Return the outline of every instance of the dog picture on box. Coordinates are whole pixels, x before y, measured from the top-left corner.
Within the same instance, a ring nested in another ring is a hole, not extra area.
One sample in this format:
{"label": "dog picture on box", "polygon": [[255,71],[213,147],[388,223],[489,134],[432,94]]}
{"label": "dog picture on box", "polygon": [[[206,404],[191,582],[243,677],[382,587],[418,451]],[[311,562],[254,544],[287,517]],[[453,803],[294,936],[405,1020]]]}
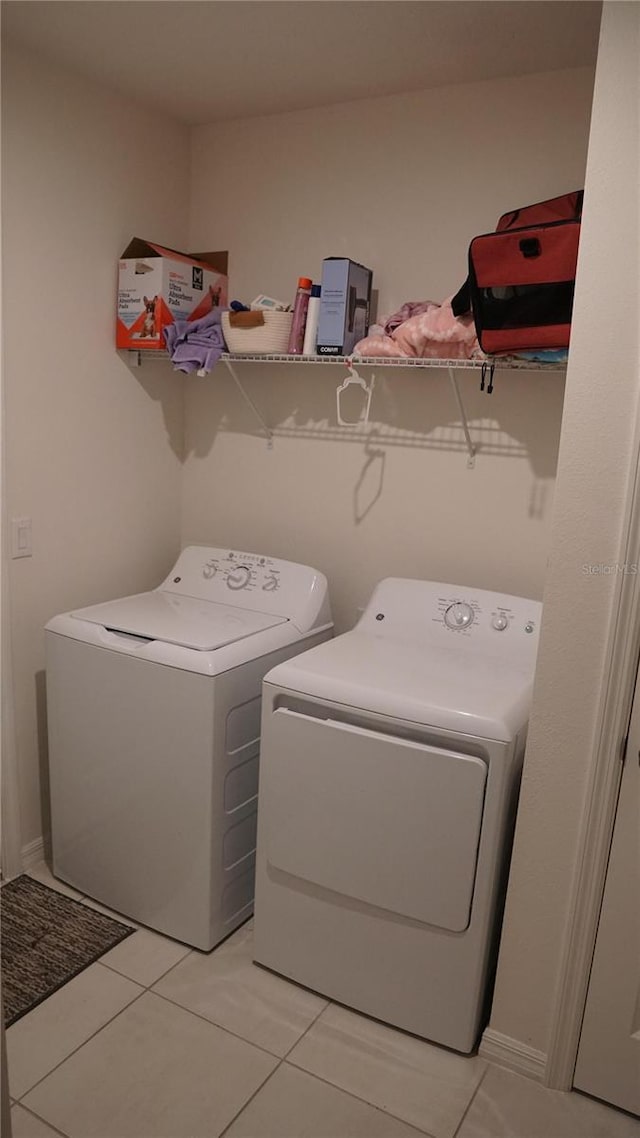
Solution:
{"label": "dog picture on box", "polygon": [[140,334],[140,338],[157,338],[159,334],[156,329],[155,314],[156,305],[158,301],[157,295],[151,299],[146,296],[143,297],[143,302],[145,307],[146,313]]}

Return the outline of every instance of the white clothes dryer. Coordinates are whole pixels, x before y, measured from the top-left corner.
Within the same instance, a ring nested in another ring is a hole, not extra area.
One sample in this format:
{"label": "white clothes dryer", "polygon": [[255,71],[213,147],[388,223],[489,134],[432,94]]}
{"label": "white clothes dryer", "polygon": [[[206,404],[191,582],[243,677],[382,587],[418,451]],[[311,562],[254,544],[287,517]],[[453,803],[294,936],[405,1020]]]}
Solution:
{"label": "white clothes dryer", "polygon": [[185,548],[165,581],[156,590],[56,616],[46,626],[47,696],[53,860],[54,875],[133,920],[202,950],[209,950],[250,915],[253,902],[260,723],[261,681],[267,669],[333,634],[326,578],[315,569],[257,554],[194,546]]}
{"label": "white clothes dryer", "polygon": [[254,960],[332,999],[415,1034],[468,1053],[476,1044],[491,983],[533,682],[541,607],[539,602],[446,584],[388,578],[379,584],[355,629],[272,669],[264,680]]}

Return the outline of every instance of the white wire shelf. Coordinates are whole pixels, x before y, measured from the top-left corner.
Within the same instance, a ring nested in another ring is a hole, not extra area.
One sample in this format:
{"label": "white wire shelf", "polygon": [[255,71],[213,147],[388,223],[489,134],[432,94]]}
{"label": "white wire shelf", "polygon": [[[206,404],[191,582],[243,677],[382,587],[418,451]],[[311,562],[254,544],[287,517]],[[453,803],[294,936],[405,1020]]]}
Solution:
{"label": "white wire shelf", "polygon": [[[501,356],[472,359],[422,358],[403,357],[337,356],[309,356],[271,353],[267,354],[249,353],[232,353],[224,352],[220,358],[223,362],[260,364],[269,363],[325,366],[329,365],[345,367],[352,364],[360,367],[393,368],[479,370],[485,365],[489,369],[492,365],[496,370],[551,371],[566,371],[566,362],[533,361],[515,357]],[[127,354],[147,359],[168,360],[168,354],[161,350],[140,348],[126,349]]]}
{"label": "white wire shelf", "polygon": [[419,358],[406,357],[336,356],[309,356],[272,353],[268,354],[246,353],[222,353],[221,360],[237,363],[263,363],[327,365],[339,365],[343,368],[352,364],[358,367],[373,367],[450,369],[448,368],[481,370],[483,365],[488,368],[492,366],[497,370],[524,370],[565,371],[566,363],[533,361],[514,357],[489,357],[473,359]]}

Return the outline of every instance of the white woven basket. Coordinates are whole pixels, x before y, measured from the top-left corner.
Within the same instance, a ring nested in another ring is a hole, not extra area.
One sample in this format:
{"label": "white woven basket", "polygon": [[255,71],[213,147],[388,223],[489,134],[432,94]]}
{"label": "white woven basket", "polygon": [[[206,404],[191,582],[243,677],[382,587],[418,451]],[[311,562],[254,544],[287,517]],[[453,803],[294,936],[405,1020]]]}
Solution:
{"label": "white woven basket", "polygon": [[293,312],[264,311],[264,325],[250,328],[230,327],[228,311],[222,314],[222,329],[229,351],[233,353],[248,354],[287,353],[293,316]]}

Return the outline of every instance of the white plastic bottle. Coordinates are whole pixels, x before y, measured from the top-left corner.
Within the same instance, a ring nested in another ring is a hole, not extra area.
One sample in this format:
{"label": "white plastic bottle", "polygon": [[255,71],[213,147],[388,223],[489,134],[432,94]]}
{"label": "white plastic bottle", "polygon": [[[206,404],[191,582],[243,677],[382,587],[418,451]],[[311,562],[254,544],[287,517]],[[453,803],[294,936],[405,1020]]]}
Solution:
{"label": "white plastic bottle", "polygon": [[321,288],[320,284],[312,284],[310,298],[308,303],[307,316],[303,348],[303,355],[307,356],[316,354],[318,321],[320,308]]}

